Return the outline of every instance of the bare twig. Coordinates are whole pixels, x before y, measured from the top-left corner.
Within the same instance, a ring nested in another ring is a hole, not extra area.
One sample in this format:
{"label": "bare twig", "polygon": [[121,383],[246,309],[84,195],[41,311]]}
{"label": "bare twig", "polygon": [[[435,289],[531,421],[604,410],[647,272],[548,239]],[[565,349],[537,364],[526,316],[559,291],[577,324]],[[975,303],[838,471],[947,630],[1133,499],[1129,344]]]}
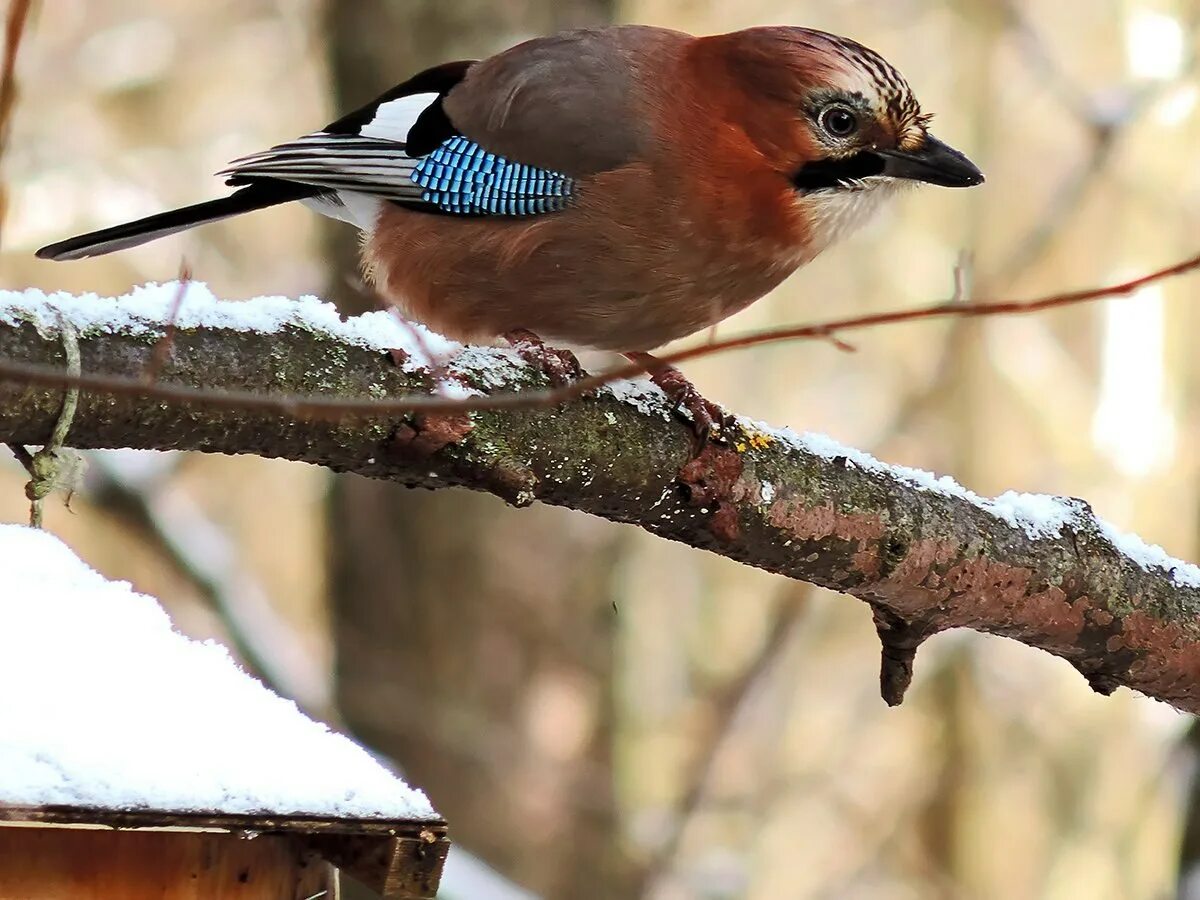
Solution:
{"label": "bare twig", "polygon": [[167,361],[175,339],[177,320],[192,279],[192,272],[187,262],[183,259],[180,266],[177,289],[168,312],[163,335],[156,344],[143,376],[143,380],[147,385],[156,383]]}
{"label": "bare twig", "polygon": [[[644,374],[647,367],[633,362],[597,375],[589,375],[556,389],[497,394],[461,399],[412,395],[385,400],[352,400],[320,396],[278,396],[232,391],[218,391],[171,384],[147,384],[141,379],[110,375],[71,375],[53,367],[0,359],[0,379],[23,384],[59,387],[73,387],[90,392],[196,404],[218,409],[282,413],[305,420],[337,420],[345,418],[396,415],[415,412],[444,414],[551,407],[586,394],[615,381]],[[726,351],[798,339],[827,339],[842,332],[915,321],[950,318],[975,318],[1033,313],[1132,294],[1146,286],[1200,269],[1200,254],[1137,278],[1108,286],[1054,294],[1028,301],[944,302],[914,309],[867,314],[819,324],[778,328],[706,344],[657,357],[660,364],[674,364]]]}
{"label": "bare twig", "polygon": [[[68,508],[83,464],[81,456],[66,448],[65,443],[77,409],[80,390],[69,385],[64,392],[60,410],[47,443],[32,454],[17,445],[9,445],[17,457],[25,466],[31,477],[25,491],[30,503],[30,526],[41,529],[43,523],[43,510],[45,498],[59,488],[64,488],[68,494],[66,502]],[[66,372],[77,377],[82,371],[78,336],[74,327],[64,319],[60,319],[60,333],[66,357]]]}

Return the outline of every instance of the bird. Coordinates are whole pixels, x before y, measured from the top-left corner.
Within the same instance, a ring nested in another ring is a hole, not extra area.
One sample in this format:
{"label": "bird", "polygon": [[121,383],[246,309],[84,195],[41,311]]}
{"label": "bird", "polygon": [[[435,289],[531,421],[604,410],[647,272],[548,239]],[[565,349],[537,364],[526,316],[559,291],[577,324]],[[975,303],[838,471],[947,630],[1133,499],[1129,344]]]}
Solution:
{"label": "bird", "polygon": [[751,304],[865,222],[905,185],[976,186],[985,178],[974,162],[929,132],[930,121],[904,77],[878,53],[847,37],[798,26],[761,26],[705,37],[641,24],[572,30],[529,40],[485,59],[450,62],[424,70],[320,130],[233,161],[221,174],[234,193],[52,244],[36,252],[41,259],[74,260],[126,249],[203,224],[293,201],[361,229],[363,270],[381,295],[414,320],[461,342],[505,340],[540,357],[558,377],[565,377],[550,346],[616,351],[644,368],[690,420],[702,446],[724,415],[675,368],[660,363],[651,351],[713,326]]}

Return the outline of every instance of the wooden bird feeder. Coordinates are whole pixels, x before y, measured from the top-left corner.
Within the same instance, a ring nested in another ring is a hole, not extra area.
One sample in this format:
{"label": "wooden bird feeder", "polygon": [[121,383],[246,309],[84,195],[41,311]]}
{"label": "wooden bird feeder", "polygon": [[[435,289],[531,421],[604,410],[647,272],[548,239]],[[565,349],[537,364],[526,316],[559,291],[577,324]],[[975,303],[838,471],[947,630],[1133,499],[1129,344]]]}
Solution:
{"label": "wooden bird feeder", "polygon": [[431,900],[436,896],[449,844],[445,822],[359,820],[327,818],[172,813],[148,810],[126,812],[78,807],[21,808],[0,806],[0,897],[4,900],[311,900],[338,900],[342,874],[350,876],[386,900]]}
{"label": "wooden bird feeder", "polygon": [[155,601],[90,571],[56,537],[0,523],[0,900],[337,900],[346,875],[385,900],[433,900],[449,847],[447,828],[423,794],[410,788],[351,741],[314,722],[238,668],[220,646],[196,643],[177,633]]}

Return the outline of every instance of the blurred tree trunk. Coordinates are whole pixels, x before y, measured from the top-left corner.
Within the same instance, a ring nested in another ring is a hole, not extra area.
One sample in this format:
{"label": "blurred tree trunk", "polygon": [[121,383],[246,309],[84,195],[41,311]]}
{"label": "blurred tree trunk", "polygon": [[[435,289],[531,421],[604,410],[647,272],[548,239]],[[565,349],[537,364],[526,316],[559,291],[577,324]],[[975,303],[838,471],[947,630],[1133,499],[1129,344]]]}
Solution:
{"label": "blurred tree trunk", "polygon": [[[600,898],[627,896],[633,868],[621,851],[612,766],[613,609],[611,577],[620,548],[619,530],[560,509],[540,508],[516,512],[491,497],[463,492],[414,493],[364,479],[338,478],[330,499],[331,586],[338,658],[338,701],[348,724],[368,743],[397,760],[452,824],[452,838],[514,880],[549,897]],[[355,108],[415,71],[448,60],[483,56],[536,34],[612,19],[615,0],[357,0],[326,4],[326,28],[335,103],[340,111]],[[335,293],[343,310],[356,312],[375,304],[349,290],[342,279],[357,267],[356,236],[344,227],[328,230]]]}

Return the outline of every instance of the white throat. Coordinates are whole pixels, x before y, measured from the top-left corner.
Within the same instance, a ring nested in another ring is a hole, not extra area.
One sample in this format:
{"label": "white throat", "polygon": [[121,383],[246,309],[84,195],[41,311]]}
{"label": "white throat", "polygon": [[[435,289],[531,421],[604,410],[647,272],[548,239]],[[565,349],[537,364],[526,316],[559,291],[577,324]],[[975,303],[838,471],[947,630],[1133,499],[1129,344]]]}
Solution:
{"label": "white throat", "polygon": [[850,189],[817,191],[798,195],[797,201],[803,210],[811,228],[810,258],[814,257],[835,243],[866,224],[898,191],[900,186],[895,179],[871,176]]}

